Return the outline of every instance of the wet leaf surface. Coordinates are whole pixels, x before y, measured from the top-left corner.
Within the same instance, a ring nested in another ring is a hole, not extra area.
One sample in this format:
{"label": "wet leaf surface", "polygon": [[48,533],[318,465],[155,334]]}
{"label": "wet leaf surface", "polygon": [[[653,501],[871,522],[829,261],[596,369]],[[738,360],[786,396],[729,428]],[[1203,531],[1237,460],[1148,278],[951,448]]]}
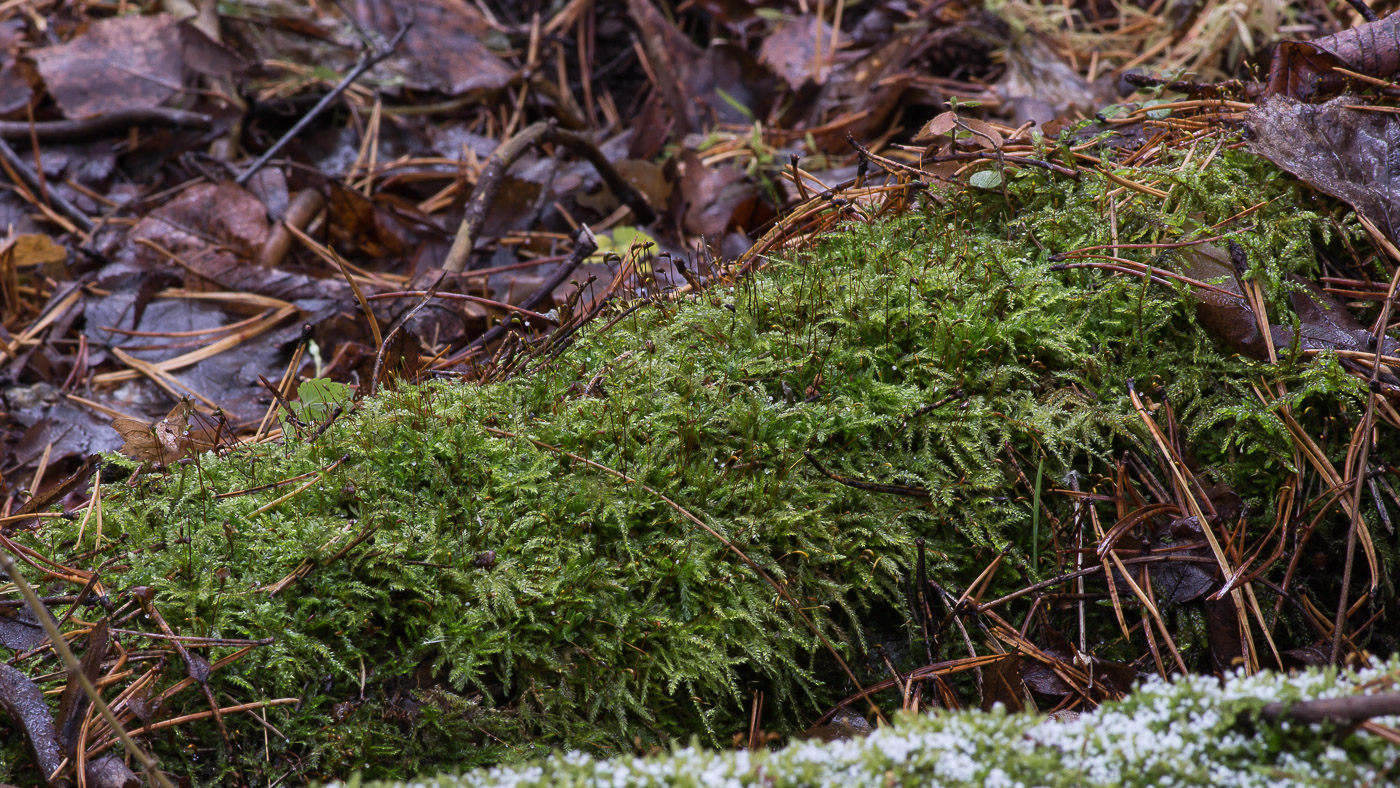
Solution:
{"label": "wet leaf surface", "polygon": [[11,724],[16,726],[28,744],[40,772],[45,776],[57,773],[63,757],[61,749],[54,726],[53,715],[39,687],[19,670],[7,664],[0,663],[0,709],[4,710]]}
{"label": "wet leaf surface", "polygon": [[1346,201],[1394,239],[1400,236],[1400,119],[1395,114],[1370,112],[1354,108],[1354,99],[1340,97],[1317,106],[1283,96],[1271,96],[1248,113],[1251,148],[1320,190]]}
{"label": "wet leaf surface", "polygon": [[47,641],[47,636],[41,624],[28,609],[0,608],[0,646],[16,651],[26,651],[34,648]]}

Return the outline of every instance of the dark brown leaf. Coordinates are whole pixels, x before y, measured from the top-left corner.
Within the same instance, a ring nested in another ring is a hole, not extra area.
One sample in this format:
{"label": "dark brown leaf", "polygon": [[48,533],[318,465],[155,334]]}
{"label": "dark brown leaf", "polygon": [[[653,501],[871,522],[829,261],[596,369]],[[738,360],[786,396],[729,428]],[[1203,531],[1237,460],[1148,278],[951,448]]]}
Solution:
{"label": "dark brown leaf", "polygon": [[[16,515],[28,515],[44,511],[87,482],[97,468],[99,458],[96,454],[88,456],[77,470],[62,482],[35,495],[15,512]],[[4,528],[5,532],[26,526],[26,521],[13,521]]]}
{"label": "dark brown leaf", "polygon": [[687,204],[684,216],[684,226],[687,231],[713,239],[721,238],[730,228],[743,224],[748,214],[753,211],[758,198],[757,187],[748,180],[742,171],[726,167],[708,169],[697,154],[688,150],[681,155],[684,169],[680,184],[681,193]]}
{"label": "dark brown leaf", "polygon": [[1400,239],[1400,116],[1384,112],[1368,112],[1347,108],[1356,100],[1342,96],[1321,105],[1311,105],[1277,94],[1247,112],[1251,149],[1320,190],[1345,201],[1394,240]]}
{"label": "dark brown leaf", "polygon": [[207,184],[193,186],[137,224],[130,233],[130,240],[150,239],[171,252],[190,258],[209,254],[209,247],[216,244],[229,247],[239,255],[251,257],[260,249],[269,231],[266,208],[250,191],[231,183]]}
{"label": "dark brown leaf", "polygon": [[651,66],[650,71],[660,83],[656,86],[675,118],[679,131],[687,133],[699,130],[702,126],[702,119],[694,97],[685,84],[685,63],[694,63],[700,60],[702,50],[680,31],[648,0],[627,0],[628,11],[641,33],[641,42]]}
{"label": "dark brown leaf", "polygon": [[[1303,349],[1369,351],[1372,334],[1352,315],[1345,305],[1309,281],[1293,279],[1298,288],[1289,294],[1289,302],[1301,325],[1299,343]],[[1197,317],[1208,330],[1232,346],[1258,358],[1267,358],[1267,347],[1252,309],[1243,297],[1198,289],[1194,292],[1197,302]],[[1177,257],[1180,273],[1235,293],[1243,293],[1225,252],[1209,243],[1182,249]],[[1291,328],[1271,324],[1270,331],[1275,349],[1292,345],[1293,335]],[[1400,348],[1400,343],[1387,337],[1384,351],[1390,355]]]}
{"label": "dark brown leaf", "polygon": [[[761,45],[759,59],[785,80],[795,92],[814,77],[816,70],[817,41],[830,42],[832,33],[830,25],[819,21],[815,15],[802,15],[780,23]],[[829,58],[831,54],[824,49],[823,54]]]}
{"label": "dark brown leaf", "polygon": [[[76,748],[79,743],[79,729],[91,702],[75,675],[71,671],[61,696],[56,725],[60,742],[69,758],[76,756]],[[79,671],[95,686],[101,674],[102,662],[108,649],[109,627],[108,619],[104,617],[94,627],[88,638],[88,645],[79,664]]]}
{"label": "dark brown leaf", "polygon": [[125,109],[152,108],[160,105],[183,88],[182,41],[177,21],[166,13],[150,16],[120,16],[94,22],[87,32],[67,43],[38,50],[31,53],[52,96],[69,118],[85,118]]}
{"label": "dark brown leaf", "polygon": [[491,27],[480,11],[464,0],[374,0],[363,4],[362,21],[385,36],[392,36],[404,23],[413,22],[399,49],[399,53],[389,62],[402,77],[406,86],[418,90],[430,90],[451,95],[496,91],[506,86],[514,76],[514,71],[488,48],[485,41],[491,35]]}
{"label": "dark brown leaf", "polygon": [[1338,66],[1377,78],[1388,79],[1400,69],[1400,15],[1392,14],[1384,18],[1359,25],[1354,28],[1306,42],[1286,40],[1276,47],[1272,57],[1266,91],[1270,95],[1307,99],[1319,93],[1334,93],[1346,87],[1343,76],[1332,71]]}
{"label": "dark brown leaf", "polygon": [[28,609],[24,608],[19,610],[9,609],[0,609],[0,647],[18,651],[31,649],[47,641],[47,636],[42,626]]}
{"label": "dark brown leaf", "polygon": [[399,257],[403,255],[408,240],[403,234],[402,229],[389,213],[364,195],[337,182],[332,182],[327,210],[334,244],[337,248],[344,247],[360,249],[373,257]]}
{"label": "dark brown leaf", "polygon": [[1071,692],[1071,687],[1048,665],[1038,660],[1027,660],[1022,667],[1022,679],[1027,687],[1037,694],[1057,697],[1061,697]]}
{"label": "dark brown leaf", "polygon": [[1024,710],[1022,676],[1022,661],[1019,654],[1013,652],[998,660],[982,667],[982,710],[990,710],[998,703],[1011,712],[1019,712]]}
{"label": "dark brown leaf", "polygon": [[197,73],[210,76],[225,76],[245,70],[248,66],[247,60],[225,45],[211,39],[195,26],[187,21],[181,21],[179,27],[182,60],[185,66]]}
{"label": "dark brown leaf", "polygon": [[1208,598],[1204,603],[1212,672],[1233,671],[1243,663],[1244,648],[1241,638],[1240,623],[1235,602],[1228,596],[1221,600],[1212,600]]}

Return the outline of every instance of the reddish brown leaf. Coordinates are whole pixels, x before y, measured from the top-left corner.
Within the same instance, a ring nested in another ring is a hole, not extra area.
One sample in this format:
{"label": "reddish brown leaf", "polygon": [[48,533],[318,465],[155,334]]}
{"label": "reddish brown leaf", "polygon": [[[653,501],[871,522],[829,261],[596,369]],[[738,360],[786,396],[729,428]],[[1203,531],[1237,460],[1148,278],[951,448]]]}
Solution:
{"label": "reddish brown leaf", "polygon": [[[199,267],[217,267],[216,259],[235,257],[225,247],[247,258],[256,255],[269,231],[266,208],[251,192],[229,182],[216,185],[204,183],[191,187],[138,223],[129,234],[130,241],[149,240]],[[162,255],[146,247],[137,247],[141,256],[154,262],[166,261]]]}
{"label": "reddish brown leaf", "polygon": [[681,192],[687,204],[684,216],[684,227],[689,232],[715,239],[722,237],[730,228],[742,223],[745,215],[753,209],[753,203],[757,201],[757,188],[747,180],[743,172],[727,167],[712,169],[706,168],[699,156],[688,149],[682,155],[684,170],[680,184]]}

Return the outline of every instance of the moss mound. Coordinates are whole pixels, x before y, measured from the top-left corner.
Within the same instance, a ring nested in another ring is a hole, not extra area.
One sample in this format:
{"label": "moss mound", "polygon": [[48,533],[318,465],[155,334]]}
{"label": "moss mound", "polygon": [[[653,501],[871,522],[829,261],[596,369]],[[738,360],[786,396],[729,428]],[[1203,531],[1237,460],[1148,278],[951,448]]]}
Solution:
{"label": "moss mound", "polygon": [[[113,589],[149,586],[163,615],[182,635],[277,639],[213,673],[211,687],[224,704],[298,698],[265,713],[287,741],[240,714],[228,717],[236,752],[225,754],[211,722],[178,726],[153,742],[164,766],[207,784],[224,771],[329,779],[358,768],[381,778],[522,759],[560,746],[607,754],[697,737],[714,744],[745,728],[750,692],[766,692],[765,727],[793,731],[852,688],[786,601],[718,541],[649,491],[547,447],[556,447],[649,485],[722,534],[781,584],[865,679],[884,677],[883,663],[862,661],[881,642],[903,668],[919,664],[904,595],[916,537],[927,540],[932,576],[959,591],[1001,550],[1008,557],[989,594],[1055,574],[1042,546],[1048,535],[1007,457],[1054,481],[1069,471],[1110,474],[1114,453],[1147,445],[1126,387],[1164,385],[1203,467],[1235,485],[1249,502],[1266,505],[1294,459],[1286,431],[1250,387],[1259,377],[1287,381],[1297,403],[1353,401],[1364,389],[1328,357],[1305,362],[1285,347],[1279,366],[1258,365],[1221,348],[1196,322],[1192,297],[1130,277],[1052,269],[1051,254],[1113,242],[1103,202],[1115,198],[1119,242],[1179,241],[1253,210],[1238,240],[1271,297],[1286,291],[1288,275],[1313,270],[1313,241],[1335,238],[1337,224],[1264,160],[1225,150],[1205,168],[1177,156],[1130,175],[1171,193],[1166,201],[1105,197],[1119,185],[1089,173],[1075,181],[1036,171],[1008,173],[1004,189],[967,193],[890,220],[853,224],[755,275],[677,303],[648,303],[594,326],[565,354],[529,374],[489,387],[439,382],[373,399],[310,444],[252,448],[104,489],[104,548],[124,555],[102,578]],[[59,561],[94,549],[94,530],[54,521],[24,539]],[[820,475],[802,457],[809,451],[834,474],[928,491],[927,501],[852,488]],[[197,692],[184,693],[165,712],[172,715],[206,708]],[[307,479],[270,489],[264,485],[314,473],[320,481],[275,505]],[[2,750],[8,780],[25,761],[16,744]],[[1183,635],[1184,656],[1199,666],[1204,649]],[[1296,622],[1285,620],[1276,634],[1283,648]]]}

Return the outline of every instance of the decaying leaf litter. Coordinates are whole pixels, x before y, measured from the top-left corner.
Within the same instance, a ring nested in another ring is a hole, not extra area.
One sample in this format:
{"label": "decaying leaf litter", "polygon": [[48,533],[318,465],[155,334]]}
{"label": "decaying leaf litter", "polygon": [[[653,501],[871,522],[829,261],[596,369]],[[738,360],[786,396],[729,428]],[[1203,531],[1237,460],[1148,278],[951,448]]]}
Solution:
{"label": "decaying leaf litter", "polygon": [[[1343,662],[1395,649],[1385,630],[1397,499],[1385,432],[1397,424],[1394,341],[1384,337],[1395,288],[1395,22],[1340,5],[1073,6],[1074,15],[1016,2],[991,10],[954,3],[791,3],[759,12],[746,3],[571,2],[537,7],[440,1],[333,4],[147,4],[5,7],[0,101],[7,237],[0,263],[7,364],[4,546],[40,594],[53,621],[40,622],[15,586],[0,605],[0,630],[12,655],[3,674],[8,780],[122,785],[152,757],[132,742],[125,763],[109,756],[119,736],[148,743],[168,771],[238,780],[325,778],[359,766],[384,770],[384,719],[419,738],[417,766],[442,764],[427,731],[478,731],[485,761],[516,757],[537,743],[624,747],[520,715],[507,742],[471,708],[559,707],[506,670],[450,667],[428,649],[411,680],[358,658],[358,681],[329,676],[283,695],[226,673],[278,650],[276,629],[223,637],[155,587],[194,572],[193,533],[181,526],[162,544],[104,531],[135,491],[200,488],[200,528],[233,546],[259,518],[329,487],[351,455],[315,454],[362,394],[416,380],[545,381],[578,343],[630,332],[639,315],[708,299],[721,314],[764,309],[750,274],[850,225],[927,211],[1035,204],[1032,192],[1092,181],[1105,243],[1040,250],[1053,273],[1093,290],[1134,283],[1140,304],[1172,290],[1247,372],[1253,400],[1195,411],[1171,381],[1121,380],[1129,440],[1068,476],[1044,437],[997,446],[995,510],[1019,509],[1028,540],[973,533],[967,561],[928,554],[923,536],[868,551],[884,609],[854,609],[817,583],[710,518],[714,505],[534,433],[503,416],[474,417],[485,432],[662,501],[749,572],[790,630],[773,638],[808,642],[798,690],[770,687],[763,669],[726,684],[732,697],[638,727],[639,749],[689,731],[759,747],[767,726],[821,735],[890,709],[986,704],[1073,710],[1125,691],[1139,673]],[[1260,259],[1271,196],[1202,222],[1175,176],[1236,155],[1251,149],[1337,203],[1310,196],[1309,266]],[[972,503],[930,483],[937,471],[852,464],[848,447],[819,440],[774,457],[738,451],[722,462],[723,478],[746,479],[777,468],[887,507],[890,520]],[[385,552],[384,527],[356,503],[341,532],[289,559],[255,593],[273,600]],[[1227,471],[1263,449],[1212,440],[1212,428],[1253,422],[1271,437],[1282,482],[1260,491]],[[895,439],[949,413],[976,413],[982,392],[948,380],[889,427]],[[642,337],[578,380],[569,396],[604,403],[653,350]],[[812,344],[796,378],[758,376],[785,402],[821,405],[839,390]],[[314,466],[210,487],[227,470],[208,450],[277,465],[274,441],[311,448]],[[467,555],[393,556],[425,571],[503,573],[520,560],[484,543]],[[246,567],[212,565],[202,578],[216,612]],[[208,498],[259,496],[243,522],[210,520]],[[55,653],[44,624],[55,625],[83,656]],[[153,585],[130,580],[186,550]],[[1046,400],[1110,396],[1073,384]],[[47,717],[34,701],[45,690],[64,697]],[[121,449],[134,463],[96,462],[93,453]],[[841,703],[820,716],[814,686]],[[102,689],[103,703],[83,701],[82,681]],[[1056,371],[1054,355],[1016,363]],[[628,415],[595,414],[606,431]]]}

